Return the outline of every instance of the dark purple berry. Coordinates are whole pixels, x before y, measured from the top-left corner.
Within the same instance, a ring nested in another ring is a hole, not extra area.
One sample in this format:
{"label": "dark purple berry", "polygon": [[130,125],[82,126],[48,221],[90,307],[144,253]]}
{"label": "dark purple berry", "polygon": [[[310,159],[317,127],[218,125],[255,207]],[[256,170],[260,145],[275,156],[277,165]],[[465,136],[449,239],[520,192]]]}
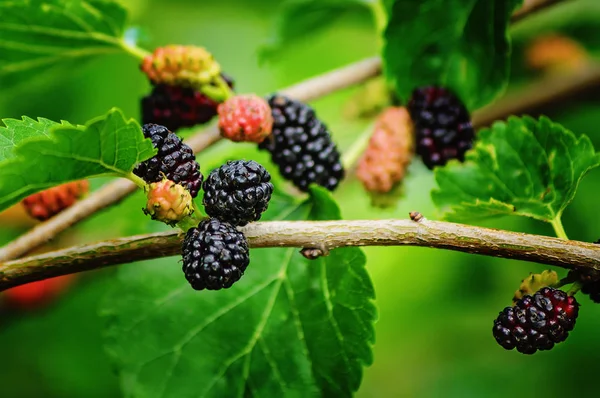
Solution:
{"label": "dark purple berry", "polygon": [[183,186],[189,191],[192,197],[196,197],[201,187],[203,178],[194,154],[192,150],[188,145],[184,144],[178,136],[167,129],[166,127],[154,124],[145,124],[143,127],[144,136],[151,139],[154,147],[158,149],[157,155],[137,165],[133,172],[147,183],[159,182],[165,178]]}
{"label": "dark purple berry", "polygon": [[218,290],[230,287],[241,278],[249,263],[249,250],[247,241],[243,233],[238,231],[235,226],[214,218],[201,221],[197,228],[191,228],[187,232],[182,245],[183,273],[194,290]]}
{"label": "dark purple berry", "polygon": [[277,164],[282,175],[293,182],[300,190],[307,191],[311,182],[331,190],[335,189],[345,174],[338,149],[333,141],[327,128],[316,116],[314,110],[309,106],[299,101],[293,100],[280,95],[273,95],[267,98],[272,111],[273,121],[272,134],[259,144],[259,148],[270,151],[273,162]]}
{"label": "dark purple berry", "polygon": [[[154,86],[151,93],[142,99],[141,103],[142,113],[142,123],[145,124],[151,123],[165,126],[173,132],[183,127],[189,127],[200,124],[206,123],[216,116],[219,103],[213,100],[201,92],[196,91],[192,88],[187,86],[176,86],[163,83]],[[231,88],[233,88],[233,81],[225,75],[221,75]]]}
{"label": "dark purple berry", "polygon": [[560,290],[548,287],[544,287],[533,295],[527,295],[518,301],[515,306],[505,308],[494,322],[493,334],[498,344],[508,350],[516,349],[523,354],[532,354],[539,350],[549,350],[556,344],[565,340],[568,336],[568,332],[572,330],[577,318],[579,305],[575,298]]}
{"label": "dark purple berry", "polygon": [[245,225],[250,222],[259,220],[262,213],[266,210],[273,191],[270,174],[265,170],[263,166],[254,161],[231,161],[217,169],[213,170],[206,179],[203,185],[204,193],[203,201],[207,214],[237,226]]}
{"label": "dark purple berry", "polygon": [[463,103],[448,89],[436,86],[429,86],[414,90],[408,105],[408,109],[415,127],[416,145],[416,153],[422,157],[424,163],[429,169],[446,164],[451,159],[457,159],[464,162],[465,152],[472,147],[475,134],[470,119],[470,115]]}

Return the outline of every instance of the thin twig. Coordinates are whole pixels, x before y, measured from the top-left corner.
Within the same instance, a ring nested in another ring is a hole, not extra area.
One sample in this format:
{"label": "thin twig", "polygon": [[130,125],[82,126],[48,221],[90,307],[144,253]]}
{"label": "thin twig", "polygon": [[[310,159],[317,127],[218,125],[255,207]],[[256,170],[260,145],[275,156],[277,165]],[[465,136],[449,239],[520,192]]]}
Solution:
{"label": "thin twig", "polygon": [[[26,233],[0,249],[0,262],[18,258],[52,239],[61,232],[97,212],[122,200],[135,191],[136,186],[128,180],[121,179],[108,184],[49,220],[38,225]],[[303,101],[312,100],[365,81],[381,73],[381,63],[379,58],[375,57],[360,61],[306,80],[281,91],[285,94]],[[219,131],[213,126],[192,136],[186,142],[195,152],[199,152],[220,140]]]}
{"label": "thin twig", "polygon": [[[356,62],[344,67],[339,68],[309,79],[279,91],[283,95],[300,100],[304,102],[308,102],[320,98],[337,91],[359,84],[379,75],[382,67],[381,60],[379,57],[372,57]],[[212,127],[200,133],[192,135],[186,142],[195,152],[199,152],[204,149],[217,142],[222,138],[216,125]],[[0,251],[0,261],[2,259]]]}
{"label": "thin twig", "polygon": [[567,76],[561,75],[547,77],[538,82],[534,83],[523,89],[505,96],[491,105],[473,113],[473,125],[477,127],[487,126],[497,120],[505,119],[509,116],[533,112],[547,105],[561,101],[585,91],[600,87],[600,64],[592,63],[583,66]]}
{"label": "thin twig", "polygon": [[[264,222],[252,223],[240,229],[244,232],[252,248],[283,247],[314,248],[326,252],[332,249],[348,246],[398,246],[402,245],[430,247],[498,257],[530,261],[567,268],[583,267],[600,270],[600,246],[594,244],[472,226],[467,225],[421,219],[420,221],[400,220],[287,221]],[[182,236],[181,232],[166,232],[116,239],[47,253],[0,264],[0,291],[18,285],[51,277],[136,261],[175,255],[180,253]],[[175,259],[172,266],[179,267]],[[403,266],[401,259],[398,266]]]}
{"label": "thin twig", "polygon": [[47,221],[37,225],[27,232],[3,247],[0,251],[0,262],[20,257],[51,240],[61,232],[103,209],[119,202],[137,189],[137,186],[129,180],[125,179],[119,179],[106,185],[85,198],[77,202],[72,206]]}
{"label": "thin twig", "polygon": [[531,14],[557,4],[565,0],[526,0],[523,6],[512,15],[511,22],[513,24],[521,20],[527,16]]}

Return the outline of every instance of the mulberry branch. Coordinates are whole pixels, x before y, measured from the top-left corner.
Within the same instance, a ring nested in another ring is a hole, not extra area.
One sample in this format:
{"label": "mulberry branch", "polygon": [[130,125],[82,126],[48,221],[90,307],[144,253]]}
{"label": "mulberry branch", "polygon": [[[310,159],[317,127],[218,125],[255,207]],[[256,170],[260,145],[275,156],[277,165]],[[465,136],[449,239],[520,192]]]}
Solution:
{"label": "mulberry branch", "polygon": [[[280,221],[252,223],[239,229],[246,234],[251,248],[286,247],[296,247],[326,253],[330,250],[348,246],[419,246],[451,250],[475,254],[536,262],[570,269],[579,267],[600,270],[600,245],[535,235],[505,231],[453,223],[433,221],[413,216],[413,220],[354,220],[332,221]],[[164,232],[123,238],[70,248],[12,261],[0,264],[0,291],[26,283],[66,274],[137,261],[176,255],[180,253],[183,236],[180,232]],[[173,266],[180,266],[174,259]],[[405,265],[400,258],[399,266]]]}

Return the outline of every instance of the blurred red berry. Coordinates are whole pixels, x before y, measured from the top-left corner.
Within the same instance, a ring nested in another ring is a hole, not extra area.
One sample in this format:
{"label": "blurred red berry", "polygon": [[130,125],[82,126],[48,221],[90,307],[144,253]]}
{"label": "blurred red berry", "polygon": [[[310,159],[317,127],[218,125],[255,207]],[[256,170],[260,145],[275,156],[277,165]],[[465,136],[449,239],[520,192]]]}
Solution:
{"label": "blurred red berry", "polygon": [[9,289],[4,292],[4,300],[7,305],[14,308],[29,310],[40,308],[45,306],[51,303],[69,288],[74,281],[77,275],[70,274],[25,284]]}
{"label": "blurred red berry", "polygon": [[22,205],[30,216],[39,220],[44,221],[59,213],[72,205],[82,196],[88,192],[89,188],[89,184],[87,180],[79,180],[53,187],[29,196],[22,201]]}

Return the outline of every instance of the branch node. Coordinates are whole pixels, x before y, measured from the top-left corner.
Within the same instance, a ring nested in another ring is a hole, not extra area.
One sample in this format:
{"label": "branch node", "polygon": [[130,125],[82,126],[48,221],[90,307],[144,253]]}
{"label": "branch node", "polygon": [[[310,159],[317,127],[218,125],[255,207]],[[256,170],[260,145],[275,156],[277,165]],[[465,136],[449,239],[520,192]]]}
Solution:
{"label": "branch node", "polygon": [[411,220],[416,222],[420,222],[425,219],[423,215],[419,212],[415,211],[413,211],[409,213],[409,215]]}
{"label": "branch node", "polygon": [[301,249],[300,252],[301,255],[310,260],[314,260],[320,257],[329,255],[329,249],[323,244],[320,245],[320,246],[316,248],[312,248],[306,247]]}

